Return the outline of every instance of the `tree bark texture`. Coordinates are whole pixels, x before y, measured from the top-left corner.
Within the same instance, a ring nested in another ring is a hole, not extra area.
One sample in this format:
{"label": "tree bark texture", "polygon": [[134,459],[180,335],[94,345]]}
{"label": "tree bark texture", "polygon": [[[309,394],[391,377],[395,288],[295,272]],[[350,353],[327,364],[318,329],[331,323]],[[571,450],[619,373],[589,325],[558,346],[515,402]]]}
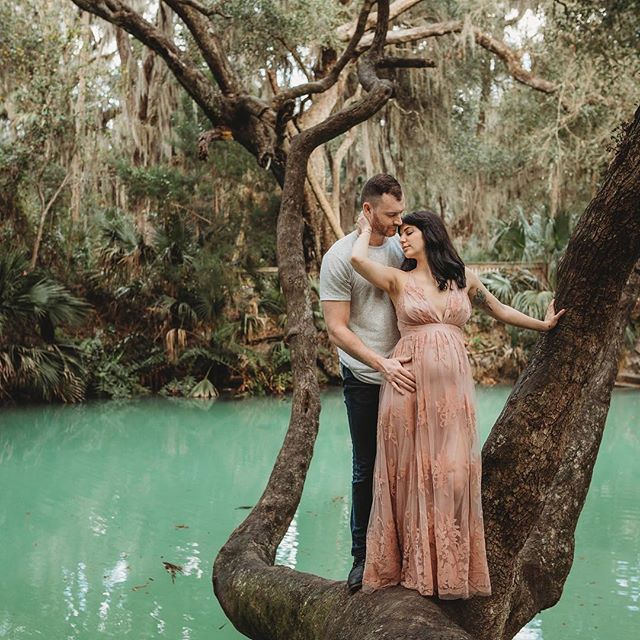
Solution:
{"label": "tree bark texture", "polygon": [[457,609],[480,638],[511,638],[537,611],[556,604],[572,563],[575,525],[584,503],[603,430],[617,368],[621,340],[638,287],[636,275],[630,276],[640,256],[640,108],[629,127],[600,189],[584,213],[572,237],[558,271],[557,307],[568,310],[558,329],[541,337],[529,364],[518,381],[483,450],[483,501],[494,596],[487,602],[475,601]]}

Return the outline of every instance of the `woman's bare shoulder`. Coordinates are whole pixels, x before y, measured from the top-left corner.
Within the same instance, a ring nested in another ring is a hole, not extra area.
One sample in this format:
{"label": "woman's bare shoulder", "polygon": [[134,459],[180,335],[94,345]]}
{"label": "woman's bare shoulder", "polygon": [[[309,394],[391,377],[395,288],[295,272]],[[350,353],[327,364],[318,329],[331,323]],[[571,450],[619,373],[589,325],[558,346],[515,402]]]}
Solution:
{"label": "woman's bare shoulder", "polygon": [[473,286],[477,286],[479,279],[476,273],[472,270],[469,267],[465,266],[465,277],[467,284],[467,289]]}

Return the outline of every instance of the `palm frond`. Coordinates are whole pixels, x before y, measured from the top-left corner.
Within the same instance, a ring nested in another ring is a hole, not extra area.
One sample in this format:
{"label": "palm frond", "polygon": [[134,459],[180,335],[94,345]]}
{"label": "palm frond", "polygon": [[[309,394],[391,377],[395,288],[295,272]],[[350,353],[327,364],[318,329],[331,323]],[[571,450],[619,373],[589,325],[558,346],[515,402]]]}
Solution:
{"label": "palm frond", "polygon": [[194,386],[189,395],[194,398],[207,399],[213,399],[218,397],[218,392],[212,383],[205,377],[198,383]]}
{"label": "palm frond", "polygon": [[9,251],[0,255],[0,334],[6,324],[10,322],[20,322],[26,319],[32,314],[33,306],[26,295],[34,281],[33,275],[28,273],[28,262],[25,256],[15,251]]}
{"label": "palm frond", "polygon": [[106,256],[113,258],[116,256],[131,254],[137,250],[142,240],[131,220],[123,216],[110,218],[101,220],[99,224],[100,230],[100,235],[103,242],[103,250]]}
{"label": "palm frond", "polygon": [[553,293],[550,291],[540,291],[526,290],[515,294],[511,302],[511,306],[520,311],[528,315],[540,319],[544,319],[547,307],[553,298]]}
{"label": "palm frond", "polygon": [[24,306],[31,305],[33,314],[38,318],[48,316],[54,325],[66,323],[72,325],[77,324],[85,318],[90,308],[89,304],[73,295],[62,285],[47,278],[42,278],[36,282],[23,294],[22,299]]}
{"label": "palm frond", "polygon": [[64,402],[78,402],[84,398],[86,385],[86,373],[79,350],[73,345],[49,345],[45,347],[27,347],[20,345],[12,345],[0,353],[0,395],[7,397],[16,391],[36,392],[43,400],[60,400]]}
{"label": "palm frond", "polygon": [[527,269],[519,269],[512,275],[512,280],[513,286],[516,291],[520,291],[528,289],[539,290],[543,288],[542,284],[536,275]]}
{"label": "palm frond", "polygon": [[15,252],[8,252],[0,256],[0,334],[7,325],[27,325],[45,317],[55,326],[59,324],[77,324],[85,318],[90,308],[89,304],[74,295],[65,287],[48,276],[28,271],[28,264],[25,257]]}
{"label": "palm frond", "polygon": [[489,291],[501,301],[508,304],[514,294],[514,290],[512,282],[510,278],[501,272],[497,271],[492,271],[481,274],[479,277],[481,281]]}

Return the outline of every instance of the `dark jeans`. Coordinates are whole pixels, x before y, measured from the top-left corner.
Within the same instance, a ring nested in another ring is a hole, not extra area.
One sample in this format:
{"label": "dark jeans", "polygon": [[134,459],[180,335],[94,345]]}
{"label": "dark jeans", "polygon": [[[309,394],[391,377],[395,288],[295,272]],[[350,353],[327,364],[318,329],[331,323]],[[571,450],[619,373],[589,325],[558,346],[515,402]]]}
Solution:
{"label": "dark jeans", "polygon": [[352,464],[352,504],[351,515],[352,555],[356,558],[363,558],[366,553],[366,534],[372,502],[373,474],[376,451],[376,434],[380,385],[364,383],[357,379],[347,367],[342,366],[344,399],[347,411],[353,451]]}

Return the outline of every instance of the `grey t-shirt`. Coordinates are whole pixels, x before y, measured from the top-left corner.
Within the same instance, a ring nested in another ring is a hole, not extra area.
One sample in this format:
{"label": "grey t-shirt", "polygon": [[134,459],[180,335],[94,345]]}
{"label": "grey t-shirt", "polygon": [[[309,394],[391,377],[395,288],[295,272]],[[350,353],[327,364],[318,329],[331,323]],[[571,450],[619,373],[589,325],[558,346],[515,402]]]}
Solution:
{"label": "grey t-shirt", "polygon": [[[396,317],[392,302],[386,293],[370,283],[356,272],[350,262],[353,245],[358,236],[355,231],[333,244],[322,260],[320,279],[320,299],[324,301],[350,301],[350,316],[348,326],[362,341],[365,345],[384,357],[388,357],[399,339]],[[380,247],[369,246],[368,257],[387,266],[399,267],[404,259],[398,235],[386,239]],[[342,350],[338,349],[340,362],[351,370],[356,378],[366,383],[381,384],[383,375],[367,365],[357,360]]]}

